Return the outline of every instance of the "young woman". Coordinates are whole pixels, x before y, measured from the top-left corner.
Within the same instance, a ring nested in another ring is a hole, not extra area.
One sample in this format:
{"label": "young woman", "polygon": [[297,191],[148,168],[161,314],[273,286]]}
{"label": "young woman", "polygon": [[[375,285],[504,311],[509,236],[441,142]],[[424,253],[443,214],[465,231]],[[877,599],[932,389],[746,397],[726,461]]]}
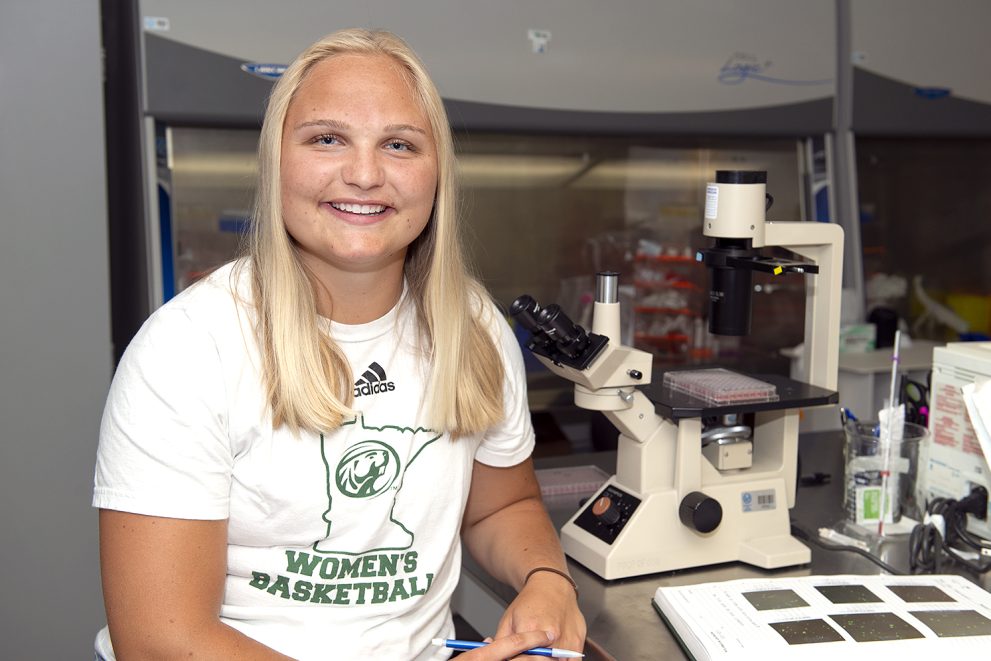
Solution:
{"label": "young woman", "polygon": [[430,640],[453,637],[449,600],[461,573],[461,541],[484,568],[519,591],[488,646],[460,656],[475,661],[510,658],[536,645],[582,650],[586,628],[555,532],[545,514],[529,457],[533,444],[521,355],[508,326],[465,266],[458,230],[452,139],[441,99],[420,62],[404,42],[389,33],[351,30],[331,34],[310,47],[290,66],[272,91],[259,143],[259,178],[250,255],[218,270],[156,311],[133,340],[116,373],[103,420],[93,502],[100,510],[102,568],[108,627],[97,638],[97,656],[109,658],[326,659],[441,659],[451,654]]}

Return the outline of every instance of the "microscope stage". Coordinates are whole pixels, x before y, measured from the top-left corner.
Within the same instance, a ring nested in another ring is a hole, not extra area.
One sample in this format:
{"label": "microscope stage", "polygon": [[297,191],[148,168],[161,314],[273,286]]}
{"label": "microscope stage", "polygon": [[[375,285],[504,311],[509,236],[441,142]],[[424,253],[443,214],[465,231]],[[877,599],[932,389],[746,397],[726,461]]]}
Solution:
{"label": "microscope stage", "polygon": [[771,374],[747,375],[775,386],[779,398],[775,401],[736,402],[729,404],[715,404],[703,399],[663,386],[663,375],[655,374],[655,380],[649,385],[643,387],[642,392],[654,403],[656,412],[664,418],[675,420],[690,418],[711,417],[742,413],[811,407],[838,403],[838,396],[836,392],[785,377]]}

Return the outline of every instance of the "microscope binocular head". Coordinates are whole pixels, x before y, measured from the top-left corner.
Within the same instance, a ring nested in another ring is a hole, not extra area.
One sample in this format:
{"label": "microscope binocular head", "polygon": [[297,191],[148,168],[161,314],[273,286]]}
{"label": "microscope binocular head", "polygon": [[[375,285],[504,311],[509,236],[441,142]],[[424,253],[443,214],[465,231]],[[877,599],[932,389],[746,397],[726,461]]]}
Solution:
{"label": "microscope binocular head", "polygon": [[579,369],[585,369],[606,344],[607,339],[588,332],[570,319],[557,303],[542,308],[532,296],[522,295],[513,302],[510,308],[510,316],[532,334],[527,346],[530,350],[555,362]]}

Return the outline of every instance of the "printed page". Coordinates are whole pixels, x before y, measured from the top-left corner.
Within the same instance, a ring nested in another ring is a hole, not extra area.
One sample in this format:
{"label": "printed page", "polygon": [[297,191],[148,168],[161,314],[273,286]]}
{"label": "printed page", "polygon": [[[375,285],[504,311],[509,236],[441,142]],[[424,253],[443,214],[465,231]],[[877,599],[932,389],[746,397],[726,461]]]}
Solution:
{"label": "printed page", "polygon": [[968,384],[963,387],[963,398],[974,430],[985,458],[991,458],[991,379],[983,379],[978,382]]}
{"label": "printed page", "polygon": [[842,576],[753,579],[696,585],[658,588],[653,599],[693,656],[697,659],[849,659],[912,658],[925,654],[948,652],[983,656],[991,639],[991,594],[960,576]]}

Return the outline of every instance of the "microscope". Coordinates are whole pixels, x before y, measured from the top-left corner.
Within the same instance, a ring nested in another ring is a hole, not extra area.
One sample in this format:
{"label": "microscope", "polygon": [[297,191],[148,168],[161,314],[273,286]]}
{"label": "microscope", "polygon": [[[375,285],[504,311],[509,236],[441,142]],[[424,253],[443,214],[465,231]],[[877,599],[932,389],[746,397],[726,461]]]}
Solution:
{"label": "microscope", "polygon": [[[839,225],[814,222],[766,222],[765,214],[773,199],[766,192],[766,171],[716,171],[716,182],[707,184],[703,234],[714,239],[713,246],[695,255],[711,272],[708,321],[710,333],[743,336],[751,331],[752,272],[803,274],[806,279],[804,363],[809,384],[774,375],[747,376],[724,370],[701,370],[702,375],[733,376],[771,386],[775,396],[727,401],[674,386],[678,372],[670,372],[658,383],[652,383],[653,355],[621,344],[617,272],[597,273],[591,332],[573,323],[556,304],[542,308],[531,296],[523,295],[512,304],[511,315],[532,334],[527,346],[550,371],[573,382],[576,406],[602,412],[619,431],[616,474],[566,522],[560,537],[566,554],[606,580],[737,561],[768,569],[809,563],[810,550],[790,534],[789,510],[795,502],[800,408],[836,403],[843,233]],[[780,245],[808,262],[763,257],[761,248]]]}

